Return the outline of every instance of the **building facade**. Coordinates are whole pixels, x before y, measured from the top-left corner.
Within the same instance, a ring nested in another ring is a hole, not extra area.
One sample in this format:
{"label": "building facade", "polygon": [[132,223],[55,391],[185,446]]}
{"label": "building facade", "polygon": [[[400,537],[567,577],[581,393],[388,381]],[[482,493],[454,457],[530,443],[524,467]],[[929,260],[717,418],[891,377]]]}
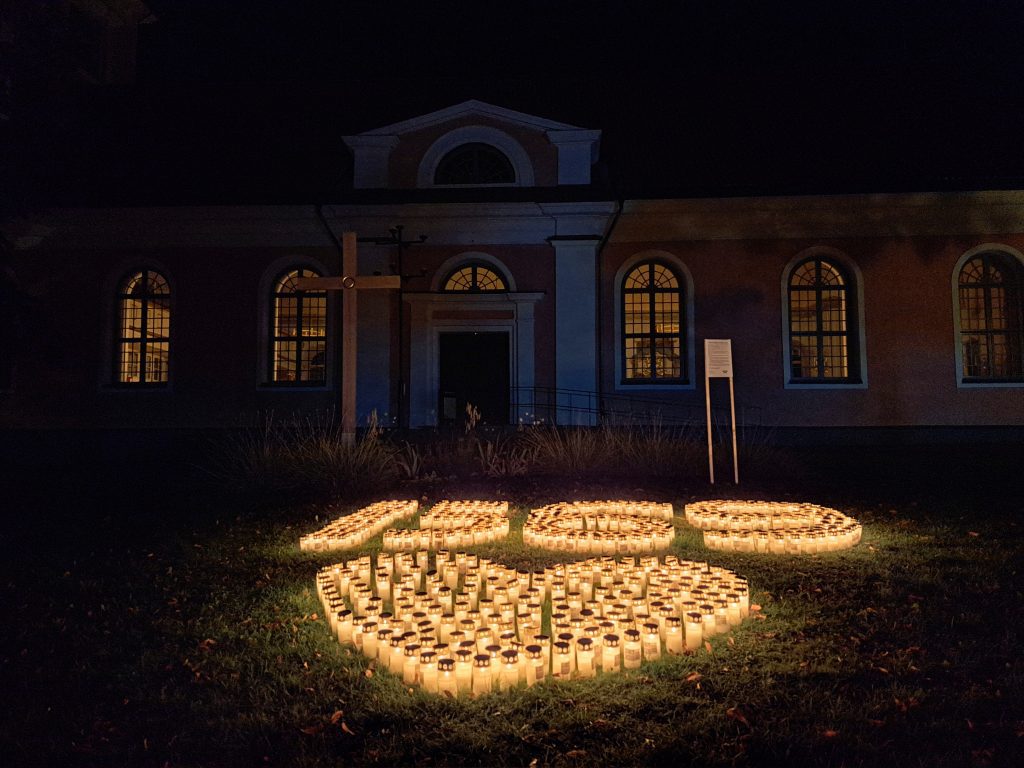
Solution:
{"label": "building facade", "polygon": [[[19,429],[200,428],[242,425],[258,414],[322,411],[340,402],[342,334],[357,334],[357,417],[413,429],[459,422],[471,403],[486,423],[546,422],[591,425],[620,418],[702,418],[705,398],[703,340],[732,339],[737,405],[743,420],[788,431],[1024,428],[1024,191],[702,199],[616,199],[591,177],[600,153],[601,132],[472,101],[344,139],[354,156],[353,192],[324,205],[54,210],[8,223],[12,247],[5,264],[0,426]],[[341,327],[346,290],[297,291],[295,279],[341,275],[341,233],[357,233],[359,276],[400,275],[400,290],[359,290],[357,329]]]}

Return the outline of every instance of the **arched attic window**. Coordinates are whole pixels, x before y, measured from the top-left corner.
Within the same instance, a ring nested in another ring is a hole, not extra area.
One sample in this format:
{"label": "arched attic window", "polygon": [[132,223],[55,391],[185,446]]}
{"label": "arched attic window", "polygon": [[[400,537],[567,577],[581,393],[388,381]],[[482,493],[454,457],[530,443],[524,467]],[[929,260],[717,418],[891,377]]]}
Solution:
{"label": "arched attic window", "polygon": [[471,263],[462,265],[453,270],[444,281],[442,290],[446,292],[469,292],[474,293],[507,291],[507,282],[503,276],[489,266],[481,263]]}
{"label": "arched attic window", "polygon": [[434,185],[460,185],[465,186],[499,184],[515,184],[516,178],[515,169],[507,156],[495,147],[481,142],[470,142],[459,146],[448,152],[438,164],[434,177]]}

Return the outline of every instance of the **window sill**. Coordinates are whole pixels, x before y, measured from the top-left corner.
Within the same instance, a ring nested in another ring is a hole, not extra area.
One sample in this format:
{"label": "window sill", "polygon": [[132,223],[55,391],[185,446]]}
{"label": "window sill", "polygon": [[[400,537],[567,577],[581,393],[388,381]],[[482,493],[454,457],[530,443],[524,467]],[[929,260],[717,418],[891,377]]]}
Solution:
{"label": "window sill", "polygon": [[784,383],[784,389],[797,390],[819,390],[823,389],[832,390],[847,390],[868,389],[867,381],[842,381],[844,380],[829,381],[791,380]]}
{"label": "window sill", "polygon": [[637,382],[624,382],[620,381],[615,385],[615,390],[619,392],[644,391],[679,391],[696,390],[694,382],[667,382],[661,383],[641,381]]}
{"label": "window sill", "polygon": [[1024,380],[1016,379],[994,380],[976,379],[962,379],[958,382],[957,387],[963,389],[1009,388],[1024,388]]}

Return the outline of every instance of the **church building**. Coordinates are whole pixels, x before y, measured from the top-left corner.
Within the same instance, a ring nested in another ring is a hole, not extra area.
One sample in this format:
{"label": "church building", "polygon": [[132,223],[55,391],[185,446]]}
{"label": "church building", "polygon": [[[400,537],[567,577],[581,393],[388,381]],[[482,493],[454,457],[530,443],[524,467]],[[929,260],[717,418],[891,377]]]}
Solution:
{"label": "church building", "polygon": [[[603,132],[477,101],[467,102],[341,138],[354,158],[350,191],[321,205],[296,205],[59,209],[38,212],[8,223],[12,249],[4,273],[0,427],[11,429],[221,428],[250,423],[259,414],[312,413],[338,407],[341,398],[343,336],[355,333],[357,420],[364,425],[373,412],[385,427],[431,428],[460,423],[469,404],[487,424],[545,423],[595,425],[630,418],[701,422],[705,401],[704,340],[731,339],[738,420],[804,439],[841,433],[869,441],[902,434],[954,436],[1024,428],[1024,191],[998,191],[671,199],[614,197],[598,176]],[[320,277],[352,278],[352,289],[300,289],[298,280]],[[343,274],[341,242],[355,232],[357,275]],[[342,323],[342,302],[358,293],[356,327]],[[374,288],[373,276],[396,276],[393,287]]]}

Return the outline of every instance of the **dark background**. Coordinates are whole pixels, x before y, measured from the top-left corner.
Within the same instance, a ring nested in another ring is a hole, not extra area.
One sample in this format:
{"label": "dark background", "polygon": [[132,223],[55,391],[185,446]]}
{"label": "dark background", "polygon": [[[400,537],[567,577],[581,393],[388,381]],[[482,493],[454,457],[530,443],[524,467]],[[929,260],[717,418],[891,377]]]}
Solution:
{"label": "dark background", "polygon": [[[329,201],[349,185],[351,159],[341,137],[474,98],[604,132],[598,181],[609,194],[636,197],[1018,188],[1024,180],[1024,87],[1024,4],[1013,2],[898,3],[704,2],[642,3],[613,0],[549,0],[545,2],[404,3],[357,0],[330,3],[254,0],[147,0],[151,16],[139,26],[137,72],[133,83],[91,83],[79,76],[75,59],[79,35],[66,8],[84,0],[41,0],[28,6],[0,0],[7,22],[7,119],[3,120],[5,203],[17,210],[43,204],[303,203]],[[87,0],[115,7],[121,0]]]}

